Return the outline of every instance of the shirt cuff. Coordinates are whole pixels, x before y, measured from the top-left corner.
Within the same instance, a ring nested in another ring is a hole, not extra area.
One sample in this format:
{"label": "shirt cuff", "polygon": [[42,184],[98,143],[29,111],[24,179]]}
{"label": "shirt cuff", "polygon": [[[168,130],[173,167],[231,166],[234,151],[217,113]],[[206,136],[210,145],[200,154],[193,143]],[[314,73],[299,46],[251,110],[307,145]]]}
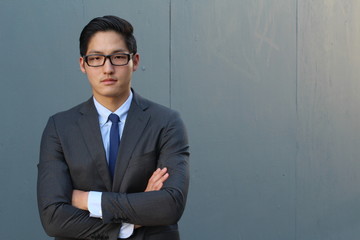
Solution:
{"label": "shirt cuff", "polygon": [[102,214],[101,203],[102,192],[100,192],[90,191],[88,197],[88,209],[90,213],[90,217],[101,218],[102,218]]}
{"label": "shirt cuff", "polygon": [[[98,218],[102,218],[101,202],[102,192],[100,192],[90,191],[88,197],[88,209],[90,213],[90,217]],[[134,224],[127,223],[123,223],[120,230],[119,234],[119,238],[124,239],[128,238],[133,234],[134,228]]]}
{"label": "shirt cuff", "polygon": [[134,228],[134,224],[124,223],[123,223],[120,230],[119,237],[119,238],[124,239],[128,238],[133,234]]}

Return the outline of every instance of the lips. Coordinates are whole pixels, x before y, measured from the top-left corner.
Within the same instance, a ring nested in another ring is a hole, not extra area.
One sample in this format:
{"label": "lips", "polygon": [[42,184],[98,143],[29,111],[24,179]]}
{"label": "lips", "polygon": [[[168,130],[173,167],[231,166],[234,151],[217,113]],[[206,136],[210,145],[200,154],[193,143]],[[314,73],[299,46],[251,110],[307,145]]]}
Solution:
{"label": "lips", "polygon": [[100,82],[106,85],[110,85],[115,83],[116,81],[117,83],[117,80],[112,78],[108,78],[103,80]]}

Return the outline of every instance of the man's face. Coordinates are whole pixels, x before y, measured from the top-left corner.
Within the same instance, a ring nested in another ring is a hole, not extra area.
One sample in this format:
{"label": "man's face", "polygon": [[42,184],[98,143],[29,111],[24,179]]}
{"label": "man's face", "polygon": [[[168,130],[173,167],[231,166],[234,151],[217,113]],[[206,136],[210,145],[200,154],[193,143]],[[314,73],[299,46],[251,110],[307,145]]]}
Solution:
{"label": "man's face", "polygon": [[[99,67],[89,67],[82,56],[80,59],[80,68],[87,76],[91,86],[94,97],[99,101],[106,100],[110,100],[123,99],[129,97],[130,92],[132,73],[138,68],[139,62],[139,56],[137,53],[129,62],[127,65],[121,66],[115,66],[111,64],[110,59],[106,59],[105,64]],[[129,52],[122,36],[118,33],[114,31],[108,31],[104,32],[98,32],[92,36],[89,42],[86,55],[93,54],[99,54],[108,55],[116,53],[129,53]]]}

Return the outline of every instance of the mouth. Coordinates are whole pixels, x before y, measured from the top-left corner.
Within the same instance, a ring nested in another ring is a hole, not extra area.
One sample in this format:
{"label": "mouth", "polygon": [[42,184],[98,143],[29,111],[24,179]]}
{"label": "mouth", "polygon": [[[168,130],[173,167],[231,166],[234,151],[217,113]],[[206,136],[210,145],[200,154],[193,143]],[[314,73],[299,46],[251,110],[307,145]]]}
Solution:
{"label": "mouth", "polygon": [[109,78],[101,80],[101,84],[102,83],[106,85],[110,85],[115,83],[116,81],[117,83],[117,80],[112,78]]}

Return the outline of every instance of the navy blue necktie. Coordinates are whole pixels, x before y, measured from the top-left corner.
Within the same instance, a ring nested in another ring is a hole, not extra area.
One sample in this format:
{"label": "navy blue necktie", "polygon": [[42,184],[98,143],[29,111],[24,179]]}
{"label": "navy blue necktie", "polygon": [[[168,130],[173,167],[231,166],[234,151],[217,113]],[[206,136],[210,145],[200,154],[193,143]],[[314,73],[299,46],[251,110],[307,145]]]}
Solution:
{"label": "navy blue necktie", "polygon": [[109,168],[111,175],[112,179],[114,177],[114,173],[116,161],[117,156],[120,142],[119,129],[119,122],[120,120],[118,115],[112,113],[109,115],[109,119],[112,123],[110,131],[110,141],[109,160]]}

